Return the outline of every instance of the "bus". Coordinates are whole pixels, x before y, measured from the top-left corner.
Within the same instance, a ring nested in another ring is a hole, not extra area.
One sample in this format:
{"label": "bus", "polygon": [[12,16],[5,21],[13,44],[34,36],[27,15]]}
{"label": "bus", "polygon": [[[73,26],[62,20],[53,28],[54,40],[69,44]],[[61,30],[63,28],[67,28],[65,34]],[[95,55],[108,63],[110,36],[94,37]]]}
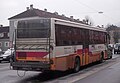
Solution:
{"label": "bus", "polygon": [[81,66],[84,66],[97,61],[103,62],[103,60],[108,58],[107,51],[108,35],[105,29],[103,28],[94,27],[80,23],[73,22],[65,20],[54,18],[38,18],[40,19],[36,19],[24,20],[18,21],[17,25],[17,29],[15,29],[14,36],[13,40],[14,44],[13,46],[15,50],[14,55],[14,57],[12,63],[13,70],[17,70],[34,71],[45,71],[49,70],[56,71],[54,70],[63,71],[69,70],[71,69],[75,71],[73,72],[77,72],[79,71]]}

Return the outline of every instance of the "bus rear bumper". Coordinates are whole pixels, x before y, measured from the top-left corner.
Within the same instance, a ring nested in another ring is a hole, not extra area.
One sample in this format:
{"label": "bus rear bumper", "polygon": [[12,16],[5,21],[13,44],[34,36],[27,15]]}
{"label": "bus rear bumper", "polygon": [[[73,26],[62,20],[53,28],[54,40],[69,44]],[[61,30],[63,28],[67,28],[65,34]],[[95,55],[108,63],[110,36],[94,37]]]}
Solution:
{"label": "bus rear bumper", "polygon": [[34,62],[13,62],[12,64],[13,70],[19,70],[32,71],[39,71],[50,70],[50,64],[48,63],[44,63],[36,62],[38,63]]}

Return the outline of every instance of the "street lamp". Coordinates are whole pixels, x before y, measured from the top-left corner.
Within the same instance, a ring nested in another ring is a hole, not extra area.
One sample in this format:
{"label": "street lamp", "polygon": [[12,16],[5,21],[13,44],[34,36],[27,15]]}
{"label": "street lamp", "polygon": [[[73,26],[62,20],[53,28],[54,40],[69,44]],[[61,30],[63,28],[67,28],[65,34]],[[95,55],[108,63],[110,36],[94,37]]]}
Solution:
{"label": "street lamp", "polygon": [[104,12],[101,11],[97,13],[101,14]]}

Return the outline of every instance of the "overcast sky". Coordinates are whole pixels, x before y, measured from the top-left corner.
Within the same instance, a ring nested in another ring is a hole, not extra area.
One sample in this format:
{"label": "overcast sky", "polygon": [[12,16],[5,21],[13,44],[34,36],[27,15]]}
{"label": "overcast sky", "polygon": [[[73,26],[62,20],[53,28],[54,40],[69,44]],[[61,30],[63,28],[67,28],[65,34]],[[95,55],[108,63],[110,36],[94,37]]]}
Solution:
{"label": "overcast sky", "polygon": [[[81,20],[87,16],[91,19],[95,26],[98,25],[116,24],[120,24],[120,0],[0,0],[0,24],[4,25],[5,26],[9,25],[9,23],[8,18],[9,18],[22,12],[26,10],[26,7],[29,7],[30,4],[33,4],[33,7],[42,10],[44,10],[45,7],[49,12],[58,12],[59,15],[64,14],[64,15],[69,17],[72,16],[76,19],[80,19]],[[102,10],[103,14],[97,13],[100,12],[101,12]]]}

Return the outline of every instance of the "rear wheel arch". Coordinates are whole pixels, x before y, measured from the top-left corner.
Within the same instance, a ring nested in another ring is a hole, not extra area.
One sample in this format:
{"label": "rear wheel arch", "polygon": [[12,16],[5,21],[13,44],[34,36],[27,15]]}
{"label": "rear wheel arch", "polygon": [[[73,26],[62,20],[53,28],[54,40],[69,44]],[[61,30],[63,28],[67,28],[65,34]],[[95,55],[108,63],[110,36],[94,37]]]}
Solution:
{"label": "rear wheel arch", "polygon": [[74,69],[73,69],[75,73],[79,71],[80,69],[81,61],[79,56],[76,56],[74,62]]}

